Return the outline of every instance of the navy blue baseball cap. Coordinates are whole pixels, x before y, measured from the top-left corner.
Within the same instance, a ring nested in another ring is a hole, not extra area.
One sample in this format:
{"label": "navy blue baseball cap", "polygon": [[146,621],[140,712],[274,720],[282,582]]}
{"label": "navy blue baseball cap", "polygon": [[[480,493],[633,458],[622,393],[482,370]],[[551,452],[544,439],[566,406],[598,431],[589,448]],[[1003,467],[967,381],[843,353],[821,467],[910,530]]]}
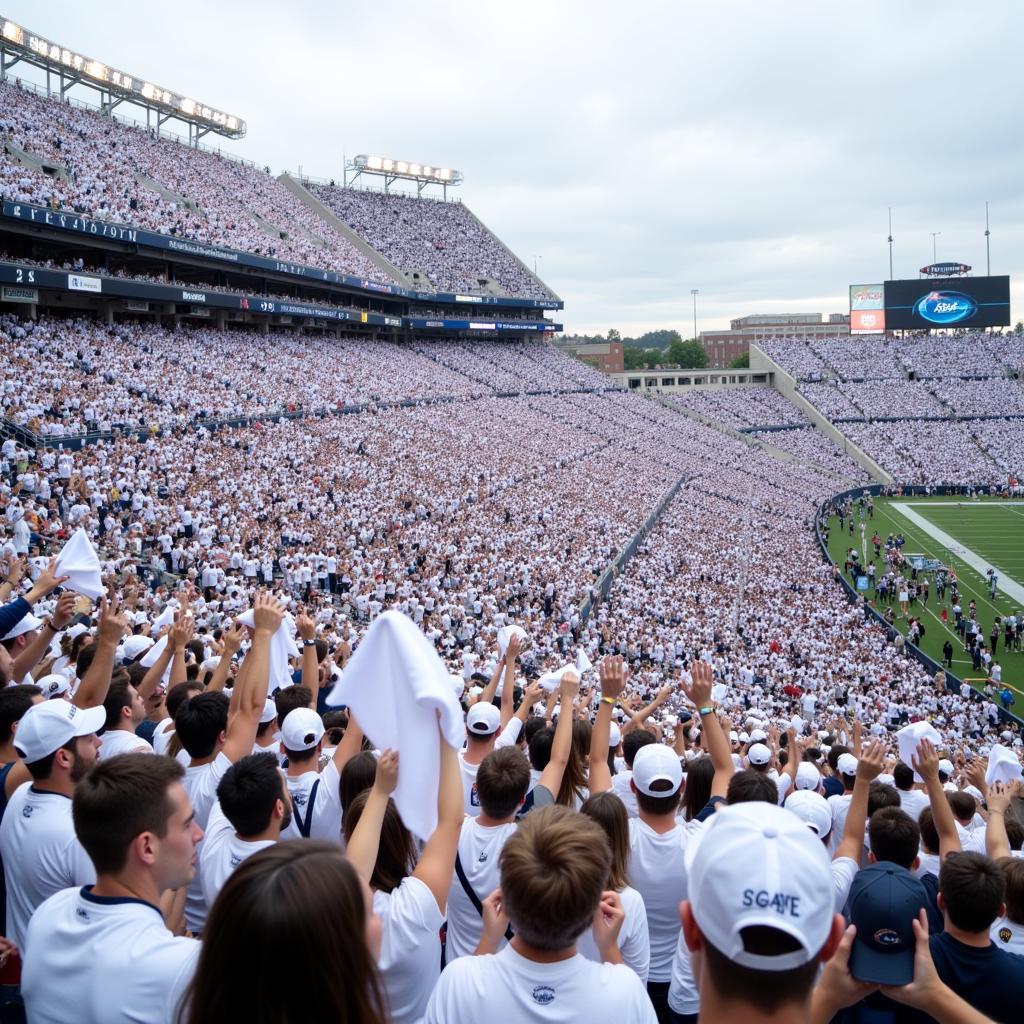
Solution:
{"label": "navy blue baseball cap", "polygon": [[908,984],[913,980],[916,941],[912,923],[928,903],[928,895],[923,883],[905,868],[890,862],[878,862],[858,872],[852,884],[847,904],[847,918],[857,929],[849,961],[850,971],[854,978],[867,982],[896,986]]}

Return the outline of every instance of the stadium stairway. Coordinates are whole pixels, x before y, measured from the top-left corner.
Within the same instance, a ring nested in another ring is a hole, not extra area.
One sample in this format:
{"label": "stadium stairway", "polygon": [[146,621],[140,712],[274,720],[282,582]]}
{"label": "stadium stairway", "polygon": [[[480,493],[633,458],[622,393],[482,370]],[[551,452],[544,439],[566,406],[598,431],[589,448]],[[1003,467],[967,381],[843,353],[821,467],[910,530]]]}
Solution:
{"label": "stadium stairway", "polygon": [[72,181],[72,176],[65,166],[50,159],[45,159],[22,149],[10,142],[4,142],[4,152],[8,155],[17,163],[30,169],[38,171],[54,179],[65,181]]}
{"label": "stadium stairway", "polygon": [[138,171],[134,171],[133,174],[136,180],[143,188],[156,193],[166,200],[193,211],[201,211],[198,203],[173,191],[154,179]]}
{"label": "stadium stairway", "polygon": [[287,172],[284,172],[276,179],[290,191],[321,219],[334,228],[350,242],[353,246],[382,271],[386,278],[406,287],[411,284],[404,273],[371,246],[323,203],[309,192],[302,184]]}

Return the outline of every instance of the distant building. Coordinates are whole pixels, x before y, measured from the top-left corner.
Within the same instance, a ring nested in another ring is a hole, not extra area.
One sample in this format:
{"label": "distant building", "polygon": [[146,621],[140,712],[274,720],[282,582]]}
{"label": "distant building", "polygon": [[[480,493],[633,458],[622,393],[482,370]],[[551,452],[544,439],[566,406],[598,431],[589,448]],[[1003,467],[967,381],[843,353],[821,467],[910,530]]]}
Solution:
{"label": "distant building", "polygon": [[725,367],[737,357],[748,352],[750,343],[763,339],[792,337],[807,339],[842,337],[849,337],[849,315],[841,313],[829,314],[827,322],[819,312],[813,314],[754,314],[731,320],[729,330],[701,331],[699,340],[708,355],[710,366]]}
{"label": "distant building", "polygon": [[600,370],[607,373],[615,373],[624,371],[624,351],[622,342],[608,342],[575,344],[557,343],[560,350],[579,359]]}

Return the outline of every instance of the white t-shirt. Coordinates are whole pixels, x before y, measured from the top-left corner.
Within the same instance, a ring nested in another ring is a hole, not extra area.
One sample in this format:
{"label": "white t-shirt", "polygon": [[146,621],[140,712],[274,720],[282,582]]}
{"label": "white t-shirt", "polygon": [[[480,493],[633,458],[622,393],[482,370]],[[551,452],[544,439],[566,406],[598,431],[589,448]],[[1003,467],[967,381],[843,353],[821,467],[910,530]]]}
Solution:
{"label": "white t-shirt", "polygon": [[194,939],[173,936],[166,927],[158,908],[139,899],[94,897],[88,889],[68,888],[50,897],[33,917],[28,931],[30,951],[24,960],[21,983],[28,1018],[36,1024],[63,1024],[71,1018],[82,1024],[172,1024],[176,1007],[194,972],[201,947]]}
{"label": "white t-shirt", "polygon": [[[219,751],[214,760],[206,764],[186,768],[183,785],[189,795],[193,808],[195,821],[202,829],[206,829],[211,810],[216,798],[216,789],[221,779],[232,763],[224,753]],[[204,926],[208,908],[203,896],[201,876],[198,870],[187,890],[185,916],[189,930],[194,934],[200,934]],[[197,847],[197,857],[201,858],[203,841]]]}
{"label": "white t-shirt", "polygon": [[[648,978],[650,959],[649,932],[646,911],[643,899],[637,891],[627,885],[619,894],[625,916],[618,940],[618,947],[624,963],[634,971],[645,985]],[[587,930],[579,938],[577,944],[578,952],[588,959],[598,963],[603,962],[591,930]]]}
{"label": "white t-shirt", "polygon": [[835,899],[834,910],[841,914],[845,906],[854,877],[860,869],[859,864],[854,859],[847,857],[841,857],[831,861],[831,870]]}
{"label": "white t-shirt", "polygon": [[100,759],[106,759],[123,754],[132,753],[155,754],[154,749],[148,742],[131,731],[114,729],[106,731],[101,738],[101,745],[98,755]]}
{"label": "white t-shirt", "polygon": [[274,840],[249,841],[239,838],[221,808],[219,802],[215,802],[206,826],[198,868],[203,896],[207,907],[212,907],[218,893],[232,873],[245,859],[266,847],[274,845]]}
{"label": "white t-shirt", "polygon": [[926,807],[928,807],[930,802],[928,796],[924,792],[917,790],[904,791],[898,790],[901,808],[915,821],[918,821],[921,811]]}
{"label": "white t-shirt", "polygon": [[[459,858],[469,884],[482,902],[498,887],[500,878],[499,857],[505,843],[516,830],[515,822],[487,827],[480,825],[476,818],[470,817],[463,822],[458,847]],[[453,874],[447,907],[448,925],[446,943],[446,962],[473,954],[482,933],[482,918],[467,895],[457,875]]]}
{"label": "white t-shirt", "polygon": [[502,1024],[536,1024],[542,1022],[613,1021],[617,1024],[656,1024],[657,1017],[643,985],[635,973],[625,965],[598,964],[579,954],[556,963],[539,963],[525,959],[509,946],[495,955],[463,957],[445,969],[430,999],[424,1024],[452,1024],[458,1022],[500,1020]]}
{"label": "white t-shirt", "polygon": [[850,803],[852,799],[852,792],[828,797],[827,802],[831,811],[833,824],[829,839],[829,852],[832,856],[842,840],[845,827],[845,823]]}
{"label": "white t-shirt", "polygon": [[631,883],[642,897],[648,919],[650,952],[649,982],[666,982],[671,980],[672,962],[680,932],[679,904],[687,895],[686,874],[682,855],[689,841],[691,830],[699,829],[700,823],[678,824],[668,832],[659,835],[641,819],[629,819],[631,855],[629,869]]}
{"label": "white t-shirt", "polygon": [[1006,917],[1002,917],[994,922],[990,930],[990,938],[995,945],[1004,951],[1024,956],[1024,925],[1013,922]]}
{"label": "white t-shirt", "polygon": [[171,739],[175,733],[174,720],[168,717],[162,720],[156,725],[153,735],[153,747],[156,754],[167,755],[167,750]]}
{"label": "white t-shirt", "polygon": [[[340,799],[340,775],[332,758],[321,773],[312,770],[295,777],[287,777],[286,782],[293,804],[292,821],[288,829],[281,833],[281,840],[303,838],[299,825],[299,819],[309,824],[307,837],[341,844],[342,811]],[[310,817],[309,798],[313,786],[319,780]]]}
{"label": "white t-shirt", "polygon": [[430,889],[419,879],[408,875],[391,894],[373,892],[374,910],[381,917],[383,936],[381,954],[378,964],[387,996],[393,1024],[417,1024],[422,1020],[432,991],[440,973],[441,946],[439,932],[444,918]]}
{"label": "white t-shirt", "polygon": [[459,763],[462,775],[464,794],[464,809],[466,814],[471,817],[475,817],[481,812],[476,791],[476,775],[479,767],[479,763],[468,763],[465,759],[465,751],[459,751]]}
{"label": "white t-shirt", "polygon": [[94,884],[96,879],[94,866],[74,833],[71,798],[61,794],[38,791],[27,781],[12,794],[0,825],[0,854],[2,858],[7,892],[6,935],[25,955],[27,930],[33,911],[52,895],[68,887]]}
{"label": "white t-shirt", "polygon": [[637,818],[639,812],[635,793],[631,790],[632,773],[629,769],[619,772],[612,776],[612,790],[620,799],[624,805],[630,818]]}

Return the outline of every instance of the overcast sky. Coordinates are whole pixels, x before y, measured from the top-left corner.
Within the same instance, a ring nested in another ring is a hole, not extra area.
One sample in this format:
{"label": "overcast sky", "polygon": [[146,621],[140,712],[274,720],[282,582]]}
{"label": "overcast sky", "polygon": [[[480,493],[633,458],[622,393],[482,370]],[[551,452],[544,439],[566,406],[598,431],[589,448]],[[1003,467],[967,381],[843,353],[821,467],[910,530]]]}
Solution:
{"label": "overcast sky", "polygon": [[899,2],[615,3],[520,0],[512,4],[439,0],[411,2],[177,2],[173,4],[4,0],[3,13],[39,33],[121,69],[245,118],[249,135],[223,147],[273,168],[341,178],[342,154],[373,153],[461,169],[463,200],[527,263],[564,299],[567,330],[634,333],[667,326],[692,335],[691,289],[697,287],[699,328],[725,327],[729,318],[754,312],[847,310],[847,285],[888,277],[887,208],[892,206],[896,277],[913,275],[932,258],[932,231],[936,231],[938,259],[964,261],[985,273],[984,202],[992,204],[992,271],[1014,276],[1013,317],[1024,316],[1024,192],[1021,188],[1020,43],[1024,6],[1018,0]]}

